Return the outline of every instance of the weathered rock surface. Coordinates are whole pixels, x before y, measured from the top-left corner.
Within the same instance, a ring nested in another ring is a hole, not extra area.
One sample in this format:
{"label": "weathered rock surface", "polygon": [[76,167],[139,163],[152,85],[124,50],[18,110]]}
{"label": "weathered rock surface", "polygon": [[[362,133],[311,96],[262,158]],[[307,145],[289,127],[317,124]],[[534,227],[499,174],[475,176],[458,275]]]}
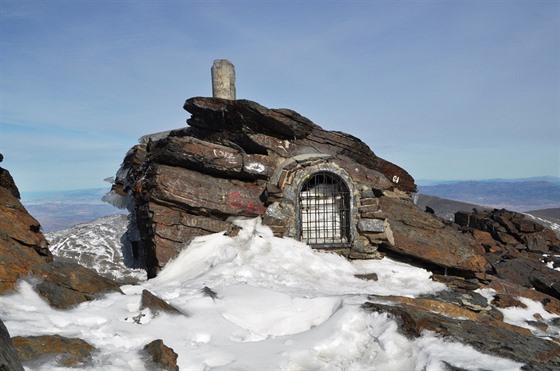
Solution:
{"label": "weathered rock surface", "polygon": [[[430,261],[437,265],[466,271],[483,272],[491,268],[478,250],[479,246],[474,239],[445,224],[441,220],[420,211],[413,203],[408,193],[416,189],[413,178],[401,168],[376,156],[362,141],[348,134],[326,131],[296,112],[285,109],[269,109],[251,101],[195,97],[186,101],[184,108],[192,114],[188,122],[190,127],[145,137],[143,143],[132,148],[127,154],[113,186],[113,192],[129,199],[130,222],[127,238],[135,256],[145,262],[149,277],[154,277],[160,269],[196,236],[223,231],[231,229],[228,218],[234,216],[255,217],[260,215],[276,235],[301,239],[303,215],[300,194],[302,185],[310,175],[323,172],[335,174],[349,187],[349,214],[340,219],[348,223],[345,236],[339,246],[329,245],[329,249],[353,259],[380,258],[378,247]],[[433,239],[434,232],[441,238]]]}
{"label": "weathered rock surface", "polygon": [[22,365],[17,352],[10,337],[9,333],[4,324],[0,319],[0,370],[13,371],[23,371],[24,369]]}
{"label": "weathered rock surface", "polygon": [[492,268],[489,272],[501,279],[533,289],[554,297],[560,300],[560,272],[550,268],[544,264],[543,255],[554,255],[560,253],[560,241],[554,232],[527,218],[523,214],[509,211],[504,209],[496,210],[480,211],[470,213],[464,212],[456,213],[455,220],[463,229],[466,235],[471,235],[484,250],[485,255]]}
{"label": "weathered rock surface", "polygon": [[183,313],[162,299],[153,294],[149,291],[144,289],[142,292],[141,303],[141,309],[149,308],[155,316],[161,311],[172,314],[183,314]]}
{"label": "weathered rock surface", "polygon": [[42,296],[54,307],[63,309],[71,307],[82,302],[94,300],[98,294],[106,292],[121,292],[119,284],[107,278],[100,276],[95,272],[76,263],[62,262],[55,261],[51,263],[38,266],[31,270],[33,274],[44,280],[36,286],[36,291]]}
{"label": "weathered rock surface", "polygon": [[178,371],[179,369],[177,362],[178,355],[174,351],[173,349],[166,346],[160,338],[151,342],[144,347],[144,351],[148,354],[153,362],[160,367],[165,370],[174,371]]}
{"label": "weathered rock surface", "polygon": [[7,170],[0,168],[0,285],[0,293],[13,289],[15,283],[19,277],[27,275],[30,270],[36,266],[52,260],[52,256],[48,248],[48,243],[41,232],[39,223],[26,210],[19,200],[19,192],[11,176]]}
{"label": "weathered rock surface", "polygon": [[485,272],[491,267],[482,254],[483,250],[479,249],[474,239],[469,236],[457,232],[457,228],[446,224],[439,218],[430,213],[424,212],[414,205],[411,199],[402,197],[398,198],[379,197],[379,208],[386,214],[395,243],[383,246],[391,251],[413,257],[418,260],[448,268],[471,272]]}
{"label": "weathered rock surface", "polygon": [[20,359],[24,363],[33,361],[43,357],[53,357],[58,365],[68,367],[84,366],[91,358],[92,353],[96,348],[81,339],[75,338],[68,338],[57,335],[46,335],[44,336],[17,337],[11,338],[14,344]]}
{"label": "weathered rock surface", "polygon": [[370,297],[371,301],[362,306],[367,310],[390,314],[400,323],[399,330],[409,337],[419,337],[424,330],[428,330],[445,337],[468,344],[483,353],[496,355],[525,363],[524,370],[556,370],[560,365],[560,345],[555,342],[534,336],[530,330],[505,323],[501,320],[499,312],[495,311],[482,300],[481,305],[472,306],[472,302],[464,301],[466,293],[446,294],[462,300],[456,301],[437,298],[414,299],[403,297],[384,297],[374,296]]}

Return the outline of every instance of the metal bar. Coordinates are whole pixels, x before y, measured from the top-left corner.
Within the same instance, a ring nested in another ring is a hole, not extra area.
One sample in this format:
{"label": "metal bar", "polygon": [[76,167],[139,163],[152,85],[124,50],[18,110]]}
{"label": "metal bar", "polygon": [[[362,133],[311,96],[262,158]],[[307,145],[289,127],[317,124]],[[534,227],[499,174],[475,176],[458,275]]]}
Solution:
{"label": "metal bar", "polygon": [[309,244],[317,247],[322,246],[340,246],[350,244],[350,193],[348,187],[344,181],[334,173],[322,172],[313,175],[302,185],[299,197],[300,203],[300,238]]}

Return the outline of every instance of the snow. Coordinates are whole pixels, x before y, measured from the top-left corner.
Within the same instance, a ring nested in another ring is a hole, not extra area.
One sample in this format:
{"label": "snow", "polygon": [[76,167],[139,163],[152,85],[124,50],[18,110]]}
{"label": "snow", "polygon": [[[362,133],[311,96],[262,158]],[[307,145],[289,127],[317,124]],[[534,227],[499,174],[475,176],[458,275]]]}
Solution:
{"label": "snow", "polygon": [[[152,280],[121,286],[124,294],[112,293],[68,310],[53,309],[32,289],[37,280],[29,279],[19,281],[17,293],[0,296],[0,316],[13,336],[52,334],[82,338],[96,347],[92,363],[82,368],[90,370],[145,370],[141,349],[152,340],[161,339],[178,354],[178,366],[183,370],[446,370],[444,362],[465,369],[519,370],[522,364],[509,360],[482,354],[470,347],[426,332],[418,339],[409,339],[399,333],[397,323],[386,314],[365,311],[361,307],[369,294],[416,296],[445,290],[445,285],[430,280],[430,272],[388,259],[351,262],[337,255],[313,250],[298,241],[277,238],[257,219],[235,221],[243,228],[235,238],[217,234],[199,238],[187,247]],[[186,315],[154,314],[140,307],[141,293],[145,288],[173,305]],[[52,361],[25,367],[29,370],[64,370]],[[359,280],[354,275],[377,272],[378,281]],[[83,245],[90,241],[94,247],[99,236],[83,235]],[[202,292],[205,287],[216,293],[214,298]],[[118,243],[118,238],[104,240]]]}
{"label": "snow", "polygon": [[60,259],[69,259],[96,271],[100,274],[121,283],[130,283],[145,279],[147,273],[141,269],[125,268],[123,251],[121,244],[121,237],[125,232],[128,221],[126,215],[113,215],[101,218],[93,222],[80,224],[68,229],[49,233],[45,235],[50,244],[49,248],[53,255]]}
{"label": "snow", "polygon": [[[533,334],[537,336],[557,339],[560,335],[560,328],[549,324],[545,332],[531,325],[529,321],[536,321],[539,316],[542,320],[547,321],[557,317],[557,316],[547,311],[540,302],[522,297],[515,297],[526,307],[516,307],[498,308],[503,315],[503,322],[529,329]],[[495,290],[488,288],[476,290],[490,302],[496,293]]]}
{"label": "snow", "polygon": [[[553,262],[552,260],[545,263],[548,268],[560,271],[560,267],[554,267],[554,260]],[[542,262],[544,263],[546,258],[550,257],[551,255],[547,254],[543,254],[543,257]],[[551,256],[557,259],[560,258],[560,255],[553,255]]]}

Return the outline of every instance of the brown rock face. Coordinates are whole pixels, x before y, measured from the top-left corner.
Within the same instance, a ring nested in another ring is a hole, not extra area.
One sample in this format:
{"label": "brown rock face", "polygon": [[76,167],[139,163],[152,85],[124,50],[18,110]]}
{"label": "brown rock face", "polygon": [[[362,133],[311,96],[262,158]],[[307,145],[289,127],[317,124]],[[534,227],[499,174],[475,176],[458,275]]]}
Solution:
{"label": "brown rock face", "polygon": [[15,347],[14,346],[7,329],[2,321],[0,319],[0,370],[4,370],[23,371],[24,369],[22,365]]}
{"label": "brown rock face", "polygon": [[388,219],[394,239],[394,243],[384,247],[391,251],[413,257],[418,260],[431,263],[441,267],[450,268],[471,272],[484,272],[490,268],[486,260],[476,249],[477,245],[471,237],[457,232],[457,228],[447,225],[439,218],[430,213],[423,212],[408,198],[393,199],[386,197],[379,198],[380,208],[388,215]]}
{"label": "brown rock face", "polygon": [[156,296],[147,290],[143,290],[141,300],[141,309],[148,308],[152,311],[152,313],[156,314],[161,311],[172,314],[183,314],[183,313],[162,299]]}
{"label": "brown rock face", "polygon": [[154,363],[155,363],[164,370],[173,371],[178,371],[179,369],[177,362],[178,355],[174,351],[173,349],[166,346],[161,339],[157,339],[148,344],[144,347],[144,351],[149,354]]}
{"label": "brown rock face", "polygon": [[14,344],[20,358],[23,362],[32,361],[42,357],[51,357],[56,358],[58,365],[69,367],[74,367],[83,365],[90,360],[92,351],[96,348],[83,340],[75,338],[68,338],[57,335],[45,335],[46,336],[17,337],[11,338]]}
{"label": "brown rock face", "polygon": [[53,262],[35,267],[32,271],[35,275],[45,280],[37,285],[36,291],[45,298],[49,302],[51,306],[64,309],[86,301],[93,300],[97,294],[110,291],[116,292],[120,292],[119,284],[107,278],[101,276],[89,269],[74,263]]}
{"label": "brown rock face", "polygon": [[47,241],[41,232],[39,223],[28,213],[19,200],[19,192],[7,170],[0,168],[0,287],[0,293],[13,288],[15,283],[20,276],[27,275],[30,270],[36,266],[52,260],[52,256],[49,250]]}
{"label": "brown rock face", "polygon": [[534,289],[560,300],[560,273],[544,264],[544,255],[555,256],[560,250],[560,241],[554,232],[531,220],[526,219],[524,215],[503,209],[487,211],[479,211],[475,213],[459,212],[455,214],[455,220],[465,231],[467,235],[472,235],[484,251],[486,258],[492,267],[490,271],[493,275],[505,280],[525,287]]}

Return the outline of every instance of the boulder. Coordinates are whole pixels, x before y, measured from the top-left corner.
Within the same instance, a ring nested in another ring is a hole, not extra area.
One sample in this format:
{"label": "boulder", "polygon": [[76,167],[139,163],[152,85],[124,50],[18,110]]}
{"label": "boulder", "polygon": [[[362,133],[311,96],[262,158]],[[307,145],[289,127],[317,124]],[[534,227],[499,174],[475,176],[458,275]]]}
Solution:
{"label": "boulder", "polygon": [[144,351],[148,354],[152,361],[163,370],[174,371],[178,371],[179,369],[177,362],[178,355],[174,351],[172,348],[166,346],[160,338],[151,342],[144,347]]}
{"label": "boulder", "polygon": [[17,351],[13,344],[8,331],[3,322],[0,319],[0,370],[23,371],[24,369],[19,358]]}
{"label": "boulder", "polygon": [[424,212],[416,206],[409,197],[379,197],[379,207],[387,216],[387,220],[395,243],[382,245],[385,250],[411,257],[417,260],[443,267],[463,271],[467,275],[477,272],[486,272],[490,267],[473,238],[460,232],[455,228],[446,224],[443,220],[432,214]]}
{"label": "boulder", "polygon": [[57,364],[66,367],[74,367],[86,365],[91,359],[91,355],[95,348],[84,340],[77,338],[68,338],[58,335],[43,335],[45,336],[16,337],[12,338],[15,347],[20,358],[24,363],[33,361],[43,357],[55,359]]}
{"label": "boulder", "polygon": [[71,307],[82,302],[94,300],[98,294],[106,292],[120,292],[119,284],[107,278],[101,276],[95,272],[76,263],[64,262],[55,261],[51,263],[38,266],[31,270],[33,274],[43,279],[36,287],[36,291],[48,301],[51,306],[63,309]]}
{"label": "boulder", "polygon": [[33,267],[52,261],[52,256],[48,248],[48,243],[41,231],[40,223],[30,215],[19,200],[19,192],[12,178],[7,170],[0,168],[0,223],[0,293],[13,289],[15,284],[19,277],[27,275]]}
{"label": "boulder", "polygon": [[149,291],[144,289],[142,292],[141,303],[141,309],[148,308],[156,315],[161,311],[171,314],[181,314],[183,313],[162,299],[153,294]]}
{"label": "boulder", "polygon": [[[502,296],[512,296],[516,299],[523,298],[527,298],[538,302],[542,304],[545,310],[556,315],[560,316],[560,300],[556,298],[531,288],[526,287],[494,276],[488,276],[488,280],[487,285],[483,285],[496,291],[497,295]],[[497,300],[501,301],[500,296]],[[513,306],[518,306],[517,304],[513,304]]]}

